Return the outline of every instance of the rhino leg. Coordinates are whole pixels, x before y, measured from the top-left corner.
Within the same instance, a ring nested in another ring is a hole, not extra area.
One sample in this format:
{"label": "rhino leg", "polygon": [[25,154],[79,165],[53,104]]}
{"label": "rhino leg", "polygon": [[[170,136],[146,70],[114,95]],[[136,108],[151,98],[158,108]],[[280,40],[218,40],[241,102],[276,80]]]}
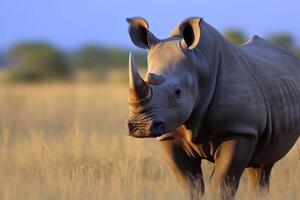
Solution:
{"label": "rhino leg", "polygon": [[212,175],[210,181],[210,195],[212,195],[212,199],[233,199],[238,187],[240,178],[242,174],[250,160],[253,153],[256,145],[256,141],[254,137],[248,136],[237,136],[235,137],[229,138],[223,141],[218,148],[215,153],[215,167]]}
{"label": "rhino leg", "polygon": [[249,192],[256,194],[260,196],[264,195],[264,194],[268,193],[269,189],[269,182],[272,168],[274,164],[273,162],[272,164],[266,165],[259,167],[250,167],[246,169],[246,171],[248,179],[248,188]]}
{"label": "rhino leg", "polygon": [[165,157],[169,166],[179,182],[183,185],[185,191],[188,192],[189,198],[194,199],[200,199],[204,192],[204,184],[202,171],[201,166],[201,159],[196,157],[196,152],[193,152],[191,145],[190,147],[188,141],[183,138],[177,136],[165,139],[160,142],[163,149]]}

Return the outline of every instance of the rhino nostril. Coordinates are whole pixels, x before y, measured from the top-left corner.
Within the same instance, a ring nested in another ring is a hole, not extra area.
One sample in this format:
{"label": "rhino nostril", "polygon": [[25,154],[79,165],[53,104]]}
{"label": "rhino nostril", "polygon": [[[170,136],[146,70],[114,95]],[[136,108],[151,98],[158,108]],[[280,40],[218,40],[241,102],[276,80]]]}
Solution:
{"label": "rhino nostril", "polygon": [[152,131],[154,135],[158,136],[162,135],[164,130],[164,126],[163,122],[159,121],[155,121],[154,123],[153,121],[152,127]]}

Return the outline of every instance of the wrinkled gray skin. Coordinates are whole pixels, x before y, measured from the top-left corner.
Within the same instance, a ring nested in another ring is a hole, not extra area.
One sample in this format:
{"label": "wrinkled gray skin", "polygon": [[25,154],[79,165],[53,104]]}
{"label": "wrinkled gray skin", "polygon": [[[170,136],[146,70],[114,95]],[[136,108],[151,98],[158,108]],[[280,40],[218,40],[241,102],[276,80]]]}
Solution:
{"label": "wrinkled gray skin", "polygon": [[130,112],[128,123],[129,134],[137,138],[155,137],[159,139],[169,165],[172,170],[194,199],[199,198],[204,191],[203,177],[201,167],[201,160],[206,159],[216,164],[210,180],[211,197],[221,199],[232,199],[238,187],[240,177],[245,170],[248,176],[249,190],[256,194],[263,194],[268,190],[270,173],[274,163],[282,158],[288,152],[299,137],[300,129],[300,62],[293,55],[277,46],[255,35],[249,42],[240,46],[233,45],[225,39],[212,27],[200,18],[190,18],[184,21],[174,29],[169,38],[162,40],[157,39],[148,29],[148,24],[143,18],[130,18],[129,23],[129,34],[134,44],[142,48],[148,49],[148,72],[144,81],[137,72],[134,61],[131,55],[129,68],[130,84],[129,102]]}

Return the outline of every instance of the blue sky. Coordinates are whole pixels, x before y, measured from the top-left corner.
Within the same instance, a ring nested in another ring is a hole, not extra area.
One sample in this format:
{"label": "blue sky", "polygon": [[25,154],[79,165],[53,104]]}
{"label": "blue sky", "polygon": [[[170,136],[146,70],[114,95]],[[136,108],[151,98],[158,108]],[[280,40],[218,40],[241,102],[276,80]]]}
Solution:
{"label": "blue sky", "polygon": [[299,14],[300,2],[297,0],[253,0],[249,1],[233,0],[212,0],[208,1],[194,0],[172,0],[153,0],[149,1],[137,0],[129,0],[125,1],[119,0],[40,0],[1,0],[0,5],[0,49],[5,49],[20,41],[29,40],[44,40],[50,42],[59,47],[65,49],[74,49],[85,43],[97,43],[107,45],[119,46],[129,48],[133,46],[130,41],[127,32],[127,24],[124,18],[134,16],[142,16],[148,20],[152,32],[161,38],[166,37],[171,30],[186,17],[193,16],[202,16],[209,23],[221,31],[230,27],[239,28],[245,31],[248,36],[255,34],[264,36],[272,32],[288,32],[292,34],[296,37],[299,45],[300,29],[300,18]]}

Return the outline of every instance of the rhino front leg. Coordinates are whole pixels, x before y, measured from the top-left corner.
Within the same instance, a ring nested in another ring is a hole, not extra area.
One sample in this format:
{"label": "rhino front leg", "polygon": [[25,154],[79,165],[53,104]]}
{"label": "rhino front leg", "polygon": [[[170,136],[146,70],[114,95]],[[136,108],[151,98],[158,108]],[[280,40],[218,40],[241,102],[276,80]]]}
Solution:
{"label": "rhino front leg", "polygon": [[236,192],[239,184],[240,178],[247,165],[250,160],[253,153],[256,145],[256,141],[254,137],[248,136],[238,136],[226,140],[221,143],[216,151],[215,155],[215,166],[214,171],[211,177],[210,184],[210,194],[213,199],[233,199]]}
{"label": "rhino front leg", "polygon": [[250,167],[246,169],[246,171],[248,179],[248,191],[255,195],[257,195],[261,196],[269,192],[269,184],[272,167],[273,167],[274,163],[270,164],[259,167]]}
{"label": "rhino front leg", "polygon": [[183,138],[177,137],[168,138],[161,141],[161,145],[164,151],[165,157],[169,166],[179,182],[184,186],[184,190],[188,192],[188,196],[192,199],[200,199],[204,192],[204,185],[203,176],[201,168],[201,159],[194,157],[192,150],[188,145],[187,141]]}

